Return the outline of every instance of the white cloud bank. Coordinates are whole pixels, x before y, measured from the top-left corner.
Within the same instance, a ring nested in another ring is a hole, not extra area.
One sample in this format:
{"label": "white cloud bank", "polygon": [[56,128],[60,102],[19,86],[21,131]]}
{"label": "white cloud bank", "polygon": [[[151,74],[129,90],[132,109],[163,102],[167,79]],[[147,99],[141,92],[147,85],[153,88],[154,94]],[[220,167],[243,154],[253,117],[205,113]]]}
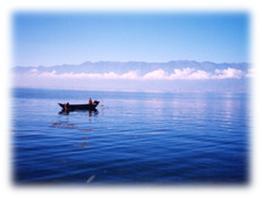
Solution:
{"label": "white cloud bank", "polygon": [[37,77],[55,78],[64,79],[97,79],[104,80],[102,79],[113,80],[212,80],[235,79],[239,79],[243,78],[248,75],[244,72],[238,69],[233,68],[229,68],[225,69],[217,69],[213,72],[209,72],[202,70],[198,70],[191,68],[174,69],[172,73],[168,73],[162,69],[158,69],[147,73],[142,75],[135,71],[131,71],[124,73],[107,72],[103,73],[75,73],[71,72],[67,73],[57,73],[56,71],[48,72],[39,72],[36,70],[31,70],[30,75]]}

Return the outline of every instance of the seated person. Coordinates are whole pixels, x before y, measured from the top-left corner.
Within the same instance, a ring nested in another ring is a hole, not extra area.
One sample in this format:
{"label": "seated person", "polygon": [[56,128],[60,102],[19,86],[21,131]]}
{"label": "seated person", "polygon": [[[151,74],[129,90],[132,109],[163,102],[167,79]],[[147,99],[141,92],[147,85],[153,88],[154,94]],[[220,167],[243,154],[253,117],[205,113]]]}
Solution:
{"label": "seated person", "polygon": [[93,103],[91,97],[89,100],[89,105],[92,105]]}

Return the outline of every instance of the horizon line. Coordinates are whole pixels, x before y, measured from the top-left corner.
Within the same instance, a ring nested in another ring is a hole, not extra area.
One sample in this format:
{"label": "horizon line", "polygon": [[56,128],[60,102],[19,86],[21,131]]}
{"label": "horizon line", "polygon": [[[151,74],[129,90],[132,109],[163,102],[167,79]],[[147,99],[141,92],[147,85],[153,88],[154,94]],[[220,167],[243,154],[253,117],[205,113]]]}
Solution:
{"label": "horizon line", "polygon": [[83,62],[79,63],[64,63],[49,65],[40,65],[42,64],[36,65],[21,65],[17,64],[12,67],[51,67],[56,66],[75,65],[82,65],[86,63],[93,63],[91,64],[97,63],[108,62],[129,63],[154,63],[158,64],[174,62],[184,61],[201,63],[205,63],[224,64],[250,64],[250,62],[248,61],[238,61],[240,62],[235,61],[231,61],[227,62],[228,61],[219,61],[221,62],[206,60],[199,61],[201,60],[185,59],[172,59],[174,60],[162,61],[150,61],[134,60],[122,61],[124,60],[119,61],[115,60],[99,60],[95,61],[87,60]]}
{"label": "horizon line", "polygon": [[143,90],[145,91],[137,90],[124,90],[126,91],[120,90],[97,90],[85,89],[77,88],[79,89],[67,88],[62,88],[54,87],[56,88],[48,87],[24,87],[14,86],[10,88],[10,89],[14,91],[16,89],[29,89],[40,90],[64,91],[70,91],[89,92],[87,91],[94,92],[108,92],[127,93],[136,93],[155,94],[176,94],[181,93],[186,94],[199,93],[203,94],[203,93],[207,94],[209,93],[213,93],[222,94],[220,93],[227,94],[246,94],[249,92],[247,91],[220,91],[216,90],[216,91],[207,90],[203,91],[198,91],[194,90],[186,91],[177,90],[171,91],[165,91]]}

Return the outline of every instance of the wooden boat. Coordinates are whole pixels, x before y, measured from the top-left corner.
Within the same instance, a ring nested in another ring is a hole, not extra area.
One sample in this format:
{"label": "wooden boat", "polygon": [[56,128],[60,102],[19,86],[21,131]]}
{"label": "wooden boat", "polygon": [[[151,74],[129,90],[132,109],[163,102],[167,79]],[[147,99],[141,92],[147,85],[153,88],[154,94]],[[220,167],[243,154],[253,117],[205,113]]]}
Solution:
{"label": "wooden boat", "polygon": [[61,104],[63,103],[58,103],[58,105],[63,109],[61,110],[67,112],[72,111],[79,111],[83,110],[83,111],[87,110],[85,111],[96,111],[96,107],[97,107],[99,103],[100,102],[96,100],[91,104],[71,104],[67,103]]}

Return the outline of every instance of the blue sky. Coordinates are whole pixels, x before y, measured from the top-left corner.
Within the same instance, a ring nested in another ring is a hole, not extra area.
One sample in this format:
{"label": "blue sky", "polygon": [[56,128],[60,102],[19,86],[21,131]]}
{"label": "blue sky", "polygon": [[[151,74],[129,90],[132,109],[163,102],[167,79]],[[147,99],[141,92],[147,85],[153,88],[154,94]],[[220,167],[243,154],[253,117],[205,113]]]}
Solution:
{"label": "blue sky", "polygon": [[87,61],[134,61],[163,62],[173,60],[189,60],[223,62],[248,62],[249,40],[249,16],[245,13],[198,13],[184,12],[172,12],[103,12],[78,13],[70,12],[52,13],[22,12],[14,14],[13,19],[13,32],[14,66],[34,66],[41,65],[48,66],[60,64],[77,64]]}

